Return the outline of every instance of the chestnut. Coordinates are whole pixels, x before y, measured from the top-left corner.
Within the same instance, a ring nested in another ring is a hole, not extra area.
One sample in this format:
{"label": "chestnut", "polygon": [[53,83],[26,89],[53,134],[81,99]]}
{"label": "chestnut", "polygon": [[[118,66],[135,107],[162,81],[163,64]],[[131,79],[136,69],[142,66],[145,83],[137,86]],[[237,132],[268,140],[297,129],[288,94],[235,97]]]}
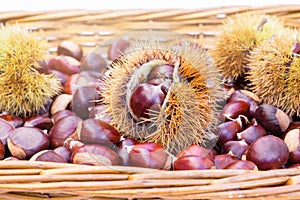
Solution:
{"label": "chestnut", "polygon": [[253,117],[254,114],[257,107],[261,100],[253,93],[247,90],[234,90],[233,94],[232,92],[231,94],[227,100],[227,102],[234,101],[244,101],[249,104],[250,108],[249,109],[249,116],[252,117]]}
{"label": "chestnut", "polygon": [[63,55],[70,56],[78,60],[79,62],[82,58],[83,54],[82,48],[76,42],[68,40],[63,40],[65,41],[60,42],[57,49],[57,54],[59,55]]}
{"label": "chestnut", "polygon": [[67,108],[70,104],[73,98],[73,96],[68,94],[61,94],[57,96],[56,97],[53,102],[51,106],[50,113],[53,115],[57,112],[61,110],[63,110],[67,109]]}
{"label": "chestnut", "polygon": [[15,130],[14,126],[10,123],[5,120],[0,118],[0,139],[3,145],[5,146],[7,143],[7,139],[9,135],[14,130]]}
{"label": "chestnut", "polygon": [[27,159],[29,158],[36,153],[42,150],[48,149],[50,143],[48,135],[44,133],[44,132],[37,128],[29,127],[21,127],[12,131],[8,137],[7,142],[9,151],[13,156],[18,158],[21,159]]}
{"label": "chestnut", "polygon": [[59,79],[62,86],[64,85],[69,77],[69,75],[65,74],[62,72],[57,70],[51,69],[49,69],[47,73],[49,74],[53,74]]}
{"label": "chestnut", "polygon": [[184,156],[177,158],[174,162],[174,170],[194,170],[205,169],[209,169],[214,165],[213,161],[206,157],[202,157],[193,155],[186,155],[188,156]]}
{"label": "chestnut", "polygon": [[88,119],[83,121],[81,125],[81,129],[79,133],[79,140],[84,143],[87,144],[99,144],[108,145],[115,144],[120,141],[120,137],[121,137],[118,131],[112,126],[106,122],[98,119]]}
{"label": "chestnut", "polygon": [[272,105],[268,104],[263,104],[259,105],[255,112],[254,116],[258,123],[259,124],[268,132],[273,135],[280,137],[282,137],[283,133],[286,131],[289,126],[290,122],[291,122],[289,117],[285,112],[278,108]]}
{"label": "chestnut", "polygon": [[38,128],[42,130],[46,130],[48,131],[52,128],[53,124],[53,122],[49,117],[41,115],[32,115],[30,116],[25,118],[24,121],[24,127],[34,127]]}
{"label": "chestnut", "polygon": [[206,157],[213,161],[214,160],[214,156],[215,154],[214,150],[209,150],[204,147],[196,144],[192,144],[184,149],[175,156],[178,158],[180,157],[192,155],[200,157]]}
{"label": "chestnut", "polygon": [[51,70],[56,70],[62,73],[70,76],[71,75],[79,72],[81,63],[72,57],[68,56],[66,56],[60,55],[62,56],[57,56],[53,58],[50,59],[48,63],[48,69]]}
{"label": "chestnut", "polygon": [[229,101],[223,108],[220,114],[220,117],[223,122],[225,121],[237,119],[240,115],[247,117],[249,116],[249,112],[250,106],[247,102],[243,101]]}
{"label": "chestnut", "polygon": [[299,163],[300,161],[300,129],[292,129],[284,135],[284,141],[287,145],[290,153],[290,156],[289,161],[292,163]]}
{"label": "chestnut", "polygon": [[[16,128],[20,127],[22,126],[24,122],[22,118],[18,116],[11,114],[7,113],[9,114],[2,114],[1,113],[0,118],[3,119],[11,124]],[[0,126],[1,128],[1,124]]]}
{"label": "chestnut", "polygon": [[82,58],[81,63],[82,63],[81,67],[81,71],[93,71],[98,73],[103,74],[107,65],[107,64],[104,58],[99,54],[92,52],[93,53],[88,53]]}
{"label": "chestnut", "polygon": [[70,160],[71,155],[71,151],[67,149],[67,148],[63,146],[60,146],[58,147],[54,149],[53,148],[53,152],[54,152],[59,155],[64,159],[64,161],[68,163]]}
{"label": "chestnut", "polygon": [[51,116],[51,120],[55,123],[56,123],[61,119],[65,117],[72,116],[76,116],[78,117],[75,113],[70,110],[61,110],[59,111],[58,111]]}
{"label": "chestnut", "polygon": [[237,137],[239,140],[243,140],[249,145],[254,141],[260,137],[267,135],[267,133],[264,128],[260,125],[254,125],[250,126],[241,132],[237,133]]}
{"label": "chestnut", "polygon": [[117,145],[115,148],[115,150],[118,155],[120,159],[120,164],[123,165],[128,166],[129,164],[129,151],[128,149],[129,147],[138,143],[137,141],[131,138],[123,138]]}
{"label": "chestnut", "polygon": [[112,119],[112,117],[107,114],[106,115],[105,106],[100,104],[101,105],[97,105],[93,107],[92,107],[89,113],[89,118],[92,118],[104,121],[108,123],[110,123]]}
{"label": "chestnut", "polygon": [[89,109],[97,104],[95,101],[99,100],[100,98],[99,94],[97,90],[94,86],[85,86],[77,88],[77,89],[73,95],[73,99],[71,105],[72,111],[75,113],[83,119],[88,119],[89,117]]}
{"label": "chestnut", "polygon": [[241,159],[244,154],[247,150],[249,146],[246,142],[242,140],[243,141],[229,141],[223,144],[225,145],[222,146],[222,150],[224,154],[230,153],[231,154],[235,156],[239,159]]}
{"label": "chestnut", "polygon": [[237,160],[233,162],[225,167],[224,169],[233,169],[248,170],[257,170],[257,167],[253,162],[245,160]]}
{"label": "chestnut", "polygon": [[119,163],[119,158],[117,154],[114,151],[107,147],[102,145],[94,144],[87,144],[78,148],[72,152],[71,158],[71,162],[75,164],[96,165],[102,165],[100,166],[107,165],[118,165]]}
{"label": "chestnut", "polygon": [[132,116],[138,120],[142,118],[150,119],[150,114],[149,110],[159,110],[160,106],[162,105],[164,101],[166,96],[166,92],[163,91],[160,85],[154,85],[146,83],[142,83],[136,88],[134,90],[130,98],[130,108]]}
{"label": "chestnut", "polygon": [[161,169],[170,169],[172,164],[172,160],[171,157],[168,152],[166,152],[162,146],[158,144],[149,142],[145,142],[147,143],[141,143],[133,145],[128,148],[129,152],[129,159],[130,163],[132,166],[148,168]]}
{"label": "chestnut", "polygon": [[40,151],[33,155],[30,159],[30,161],[36,161],[53,162],[66,163],[65,159],[61,156],[52,150],[43,150],[41,151]]}
{"label": "chestnut", "polygon": [[79,123],[80,122],[82,121],[79,117],[75,116],[69,116],[63,118],[53,125],[54,126],[50,129],[49,134],[51,145],[54,148],[61,146],[63,146],[66,139],[72,135],[76,130]]}
{"label": "chestnut", "polygon": [[221,155],[216,155],[214,158],[214,162],[216,169],[223,169],[229,165],[230,164],[236,161],[237,159],[238,161],[237,157],[234,156],[230,154],[219,154]]}
{"label": "chestnut", "polygon": [[285,142],[281,139],[275,136],[271,135],[266,135],[268,136],[263,136],[259,138],[251,144],[247,152],[246,156],[246,160],[247,160],[251,161],[257,165],[258,169],[262,170],[277,169],[281,168],[288,160],[289,158],[289,151],[288,147]]}
{"label": "chestnut", "polygon": [[119,38],[116,40],[109,46],[108,51],[108,59],[113,61],[123,53],[124,53],[129,46],[130,46],[130,42],[126,39],[122,38]]}
{"label": "chestnut", "polygon": [[242,129],[242,128],[239,122],[235,121],[230,121],[222,123],[217,126],[218,144],[221,145],[222,145],[228,141],[235,140],[237,139],[237,133],[241,131]]}
{"label": "chestnut", "polygon": [[0,160],[3,160],[5,156],[5,147],[0,139]]}
{"label": "chestnut", "polygon": [[161,65],[157,66],[153,68],[148,76],[148,80],[156,79],[160,78],[165,79],[172,79],[173,77],[174,66],[168,65]]}

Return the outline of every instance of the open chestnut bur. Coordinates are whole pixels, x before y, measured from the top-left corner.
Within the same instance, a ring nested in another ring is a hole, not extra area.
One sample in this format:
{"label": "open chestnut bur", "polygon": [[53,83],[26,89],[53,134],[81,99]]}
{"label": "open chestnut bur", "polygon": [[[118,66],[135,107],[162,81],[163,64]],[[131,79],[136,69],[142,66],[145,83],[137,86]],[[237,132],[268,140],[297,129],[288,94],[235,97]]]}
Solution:
{"label": "open chestnut bur", "polygon": [[[140,142],[152,142],[163,146],[167,152],[177,153],[192,144],[209,145],[211,149],[217,140],[214,130],[218,122],[217,116],[218,104],[225,97],[219,80],[220,76],[207,52],[199,46],[193,45],[194,41],[172,32],[166,31],[138,31],[128,33],[128,39],[132,35],[142,35],[146,42],[138,39],[130,41],[131,45],[119,56],[111,63],[106,74],[103,78],[103,87],[101,103],[104,105],[106,114],[111,116],[111,123],[123,136],[133,138]],[[170,42],[162,43],[154,39],[165,33],[172,38]]]}

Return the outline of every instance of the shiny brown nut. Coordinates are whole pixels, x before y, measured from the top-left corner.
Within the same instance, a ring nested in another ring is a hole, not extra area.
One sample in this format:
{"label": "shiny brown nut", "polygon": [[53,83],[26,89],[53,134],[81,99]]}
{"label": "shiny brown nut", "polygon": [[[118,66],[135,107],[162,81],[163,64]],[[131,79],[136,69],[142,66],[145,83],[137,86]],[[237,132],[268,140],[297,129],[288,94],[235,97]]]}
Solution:
{"label": "shiny brown nut", "polygon": [[51,107],[50,111],[53,116],[56,112],[63,110],[66,110],[71,103],[73,98],[73,96],[68,94],[61,94],[57,96],[54,100],[51,106]]}
{"label": "shiny brown nut", "polygon": [[219,154],[221,155],[216,155],[214,158],[214,162],[216,169],[224,169],[226,167],[230,164],[236,161],[237,160],[239,160],[236,157],[230,154]]}
{"label": "shiny brown nut", "polygon": [[3,119],[11,124],[16,128],[20,127],[22,126],[24,122],[22,118],[18,116],[11,114],[2,114],[1,113],[0,118]]}
{"label": "shiny brown nut", "polygon": [[15,130],[14,126],[10,123],[5,120],[0,118],[0,139],[4,146],[5,145],[7,144],[7,139],[9,135],[9,133],[10,135],[12,131]]}
{"label": "shiny brown nut", "polygon": [[79,134],[79,140],[84,143],[87,144],[95,144],[110,145],[115,144],[119,142],[121,137],[119,132],[112,126],[106,122],[101,120],[95,119],[87,119],[82,122],[81,128]]}
{"label": "shiny brown nut", "polygon": [[59,55],[63,55],[70,56],[78,60],[79,61],[81,60],[83,55],[83,51],[80,45],[79,46],[76,42],[68,40],[64,40],[58,45],[57,54]]}
{"label": "shiny brown nut", "polygon": [[217,127],[217,134],[219,138],[218,139],[218,145],[222,146],[222,145],[228,141],[235,140],[237,139],[237,133],[241,131],[242,129],[242,128],[239,122],[235,121],[230,121],[222,123]]}
{"label": "shiny brown nut", "polygon": [[0,139],[0,160],[3,160],[5,156],[5,147]]}
{"label": "shiny brown nut", "polygon": [[64,144],[65,140],[73,134],[74,134],[77,128],[79,123],[82,121],[79,117],[75,116],[69,116],[63,118],[53,125],[53,126],[49,132],[49,134],[51,145],[54,148],[65,145]]}
{"label": "shiny brown nut", "polygon": [[196,144],[192,144],[184,149],[175,156],[178,158],[180,157],[192,155],[200,157],[206,157],[213,161],[214,160],[214,156],[215,154],[214,150],[209,150],[204,147]]}
{"label": "shiny brown nut", "polygon": [[106,61],[102,57],[101,55],[93,52],[91,53],[89,53],[84,56],[81,61],[82,65],[81,66],[81,71],[92,71],[96,72],[100,74],[103,74],[107,65]]}
{"label": "shiny brown nut", "polygon": [[57,154],[60,155],[67,163],[70,162],[71,152],[71,151],[66,148],[67,147],[61,146],[59,147],[58,147],[52,150]]}
{"label": "shiny brown nut", "polygon": [[51,116],[51,120],[55,123],[56,123],[61,119],[65,117],[72,116],[77,116],[75,113],[70,110],[62,110],[58,111]]}
{"label": "shiny brown nut", "polygon": [[237,119],[239,116],[243,116],[248,117],[249,115],[250,106],[247,102],[243,101],[229,101],[223,108],[220,114],[220,117],[223,122],[225,121]]}
{"label": "shiny brown nut", "polygon": [[30,161],[36,161],[53,162],[66,163],[65,159],[61,156],[52,150],[43,150],[41,151],[40,151],[33,155],[30,159]]}
{"label": "shiny brown nut", "polygon": [[108,59],[113,61],[114,60],[119,56],[126,51],[126,49],[130,46],[130,42],[127,40],[123,38],[119,38],[110,45],[108,51]]}
{"label": "shiny brown nut", "polygon": [[253,162],[245,160],[237,160],[233,162],[225,167],[224,169],[233,169],[248,170],[257,170],[257,167]]}
{"label": "shiny brown nut", "polygon": [[177,158],[174,162],[174,170],[196,170],[207,169],[211,169],[214,164],[213,161],[206,157],[202,157],[193,155],[187,155],[189,156],[184,156]]}
{"label": "shiny brown nut", "polygon": [[55,57],[50,59],[48,63],[48,69],[51,70],[56,70],[62,73],[70,76],[71,75],[79,72],[81,63],[77,60],[72,57],[68,56],[57,56]]}
{"label": "shiny brown nut", "polygon": [[24,121],[24,127],[34,127],[38,128],[42,130],[46,130],[48,131],[52,128],[53,124],[53,122],[49,117],[41,115],[32,115],[30,116],[25,118]]}
{"label": "shiny brown nut", "polygon": [[282,137],[285,131],[286,131],[290,124],[290,119],[288,115],[280,109],[275,107],[275,106],[267,104],[261,104],[263,105],[259,105],[255,112],[254,116],[258,123],[259,124],[268,132],[273,135],[280,137]]}
{"label": "shiny brown nut", "polygon": [[254,125],[250,126],[241,132],[237,133],[237,137],[239,140],[243,140],[249,145],[253,142],[260,137],[267,135],[267,133],[263,127],[259,125]]}
{"label": "shiny brown nut", "polygon": [[227,153],[237,157],[239,159],[241,159],[243,155],[244,155],[247,150],[249,146],[246,142],[242,140],[243,141],[229,141],[225,143],[224,144],[222,147],[222,151],[224,154],[228,154]]}
{"label": "shiny brown nut", "polygon": [[27,127],[21,127],[16,129],[10,133],[7,140],[8,148],[10,152],[13,156],[18,158],[21,159],[28,159],[33,155],[38,152],[42,150],[48,149],[50,143],[48,135],[44,133],[44,132],[37,128]]}
{"label": "shiny brown nut", "polygon": [[71,162],[75,164],[95,165],[100,166],[109,165],[107,166],[114,165],[118,165],[119,163],[119,158],[117,154],[112,150],[108,147],[96,144],[88,144],[80,147],[73,151],[72,155],[71,156]]}

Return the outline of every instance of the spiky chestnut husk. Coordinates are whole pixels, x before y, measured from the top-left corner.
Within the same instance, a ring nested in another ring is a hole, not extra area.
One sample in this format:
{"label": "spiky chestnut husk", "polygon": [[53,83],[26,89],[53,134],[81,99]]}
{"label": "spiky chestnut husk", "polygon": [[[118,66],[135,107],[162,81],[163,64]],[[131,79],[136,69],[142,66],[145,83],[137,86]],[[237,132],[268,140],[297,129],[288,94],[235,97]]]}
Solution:
{"label": "spiky chestnut husk", "polygon": [[23,116],[29,115],[37,112],[44,108],[49,99],[58,93],[60,88],[59,80],[53,75],[40,74],[36,69],[40,68],[39,61],[41,61],[46,54],[45,47],[46,47],[45,43],[37,39],[37,35],[18,25],[0,26],[0,100],[0,111],[4,111]]}
{"label": "spiky chestnut husk", "polygon": [[[178,48],[174,48],[174,43],[170,47],[162,48],[158,42],[141,43],[137,42],[123,55],[113,61],[109,69],[109,75],[105,77],[103,94],[103,102],[106,107],[106,113],[112,116],[112,123],[118,131],[125,135],[143,142],[153,142],[161,145],[171,152],[178,152],[193,143],[203,144],[210,140],[216,140],[216,135],[212,132],[217,123],[217,104],[219,100],[224,98],[220,84],[220,76],[207,52],[199,48],[193,48],[188,42],[185,46],[178,45]],[[146,68],[156,63],[156,62],[174,66],[173,80],[165,99],[159,110],[150,110],[150,119],[141,118],[137,119],[131,111],[129,103],[130,96],[135,88],[141,83],[145,82],[150,70]]]}
{"label": "spiky chestnut husk", "polygon": [[211,50],[211,54],[214,59],[215,65],[221,72],[226,80],[240,83],[245,84],[244,74],[247,70],[247,66],[248,62],[247,58],[251,51],[257,46],[264,40],[269,38],[275,33],[283,28],[282,24],[276,17],[264,15],[263,13],[249,12],[250,13],[237,14],[232,17],[230,17],[226,20],[221,28],[220,34],[216,36],[215,43],[213,49]]}
{"label": "spiky chestnut husk", "polygon": [[293,48],[295,43],[300,42],[300,34],[298,31],[289,29],[284,29],[273,36],[272,38],[261,43],[261,45],[254,49],[249,59],[250,63],[249,64],[250,69],[248,73],[248,79],[251,83],[250,87],[256,95],[260,97],[262,101],[268,104],[271,104],[283,110],[290,115],[295,115],[300,116],[300,53],[293,53]]}

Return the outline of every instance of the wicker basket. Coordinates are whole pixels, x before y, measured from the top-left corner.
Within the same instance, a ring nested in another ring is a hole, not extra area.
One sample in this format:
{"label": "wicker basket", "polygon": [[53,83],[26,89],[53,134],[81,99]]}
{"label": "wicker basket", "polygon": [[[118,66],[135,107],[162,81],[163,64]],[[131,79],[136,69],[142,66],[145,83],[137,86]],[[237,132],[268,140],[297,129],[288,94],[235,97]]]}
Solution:
{"label": "wicker basket", "polygon": [[[39,199],[46,198],[70,200],[85,199],[265,199],[300,199],[300,169],[284,169],[265,171],[227,170],[216,170],[166,171],[132,167],[116,166],[111,167],[105,166],[81,166],[73,164],[62,164],[47,162],[9,161],[0,161],[0,199]],[[277,15],[288,26],[300,28],[300,4],[292,6],[252,7],[227,7],[197,10],[168,9],[164,10],[141,10],[99,11],[75,10],[36,12],[6,12],[0,13],[0,22],[12,24],[16,22],[27,25],[34,31],[38,31],[42,39],[48,42],[49,51],[55,54],[58,43],[66,39],[74,40],[80,44],[85,52],[89,52],[104,41],[118,33],[135,29],[166,29],[190,36],[198,40],[209,48],[223,19],[233,14],[254,10],[261,10],[268,14]],[[107,46],[103,45],[100,48],[104,57],[107,52]]]}

